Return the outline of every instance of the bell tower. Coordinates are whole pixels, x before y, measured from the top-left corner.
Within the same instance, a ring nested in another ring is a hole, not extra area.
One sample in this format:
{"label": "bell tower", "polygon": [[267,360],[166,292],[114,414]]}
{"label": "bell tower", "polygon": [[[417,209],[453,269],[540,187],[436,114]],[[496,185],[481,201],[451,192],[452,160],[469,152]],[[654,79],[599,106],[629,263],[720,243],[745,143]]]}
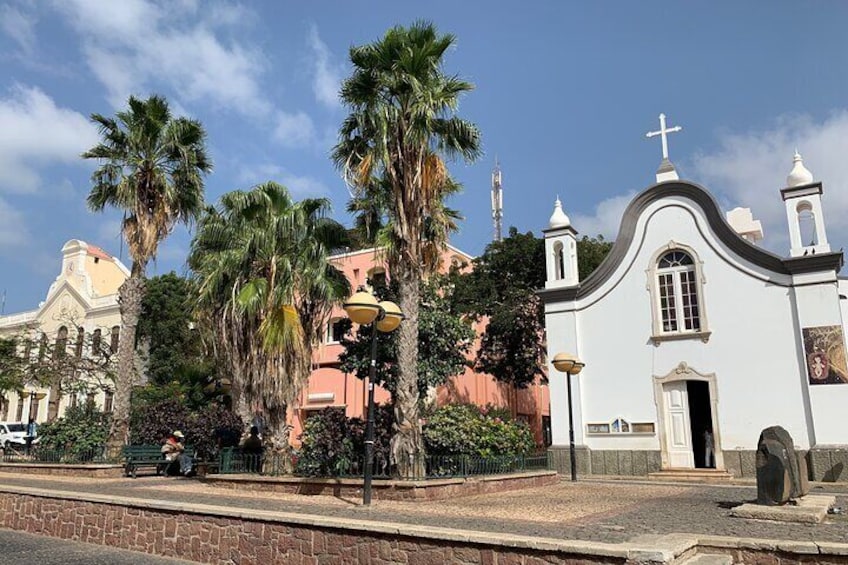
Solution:
{"label": "bell tower", "polygon": [[790,241],[790,257],[796,257],[830,252],[830,246],[827,239],[821,199],[823,191],[822,182],[815,182],[812,173],[804,166],[802,156],[796,151],[793,159],[794,163],[793,168],[787,178],[787,188],[781,189],[781,195],[784,201],[787,215]]}
{"label": "bell tower", "polygon": [[554,211],[549,222],[549,227],[543,231],[545,239],[546,273],[545,289],[576,286],[579,282],[577,255],[577,232],[571,225],[569,217],[564,213],[560,199],[556,198]]}

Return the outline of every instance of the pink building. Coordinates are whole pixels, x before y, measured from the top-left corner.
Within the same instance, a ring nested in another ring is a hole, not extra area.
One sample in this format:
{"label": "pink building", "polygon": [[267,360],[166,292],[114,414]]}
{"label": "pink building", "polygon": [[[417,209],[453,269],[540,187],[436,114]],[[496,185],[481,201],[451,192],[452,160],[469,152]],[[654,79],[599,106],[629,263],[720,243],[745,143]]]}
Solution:
{"label": "pink building", "polygon": [[[346,316],[344,310],[337,307],[327,328],[324,344],[317,350],[313,360],[314,368],[307,387],[302,394],[299,406],[292,413],[295,443],[309,414],[328,407],[344,408],[348,417],[364,417],[367,409],[367,381],[339,370],[339,356],[342,352],[338,322]],[[516,417],[527,422],[531,427],[539,445],[550,444],[550,407],[548,386],[538,383],[522,391],[498,382],[490,375],[476,372],[467,367],[464,374],[452,378],[437,390],[437,405],[452,403],[472,403],[482,406],[488,404],[509,408]],[[371,280],[387,276],[385,265],[373,248],[334,256],[330,260],[347,276],[353,290]],[[443,258],[442,265],[470,265],[472,257],[450,245]],[[383,404],[390,402],[390,394],[378,386],[375,391],[375,402]],[[482,322],[476,326],[478,339],[469,356],[474,358],[484,326]]]}

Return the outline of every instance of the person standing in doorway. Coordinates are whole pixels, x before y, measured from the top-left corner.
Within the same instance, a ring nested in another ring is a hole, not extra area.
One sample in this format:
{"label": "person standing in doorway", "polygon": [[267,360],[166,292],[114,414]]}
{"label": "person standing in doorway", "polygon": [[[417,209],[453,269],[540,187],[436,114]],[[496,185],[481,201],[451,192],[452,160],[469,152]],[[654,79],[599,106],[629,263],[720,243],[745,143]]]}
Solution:
{"label": "person standing in doorway", "polygon": [[711,430],[707,429],[704,433],[705,457],[705,468],[715,468],[714,440]]}

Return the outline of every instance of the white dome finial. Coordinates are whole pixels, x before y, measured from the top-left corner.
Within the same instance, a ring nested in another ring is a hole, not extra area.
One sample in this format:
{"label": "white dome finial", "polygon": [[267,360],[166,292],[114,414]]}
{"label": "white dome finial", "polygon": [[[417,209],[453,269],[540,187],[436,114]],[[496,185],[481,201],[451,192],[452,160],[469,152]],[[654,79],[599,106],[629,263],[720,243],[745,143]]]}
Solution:
{"label": "white dome finial", "polygon": [[793,167],[787,179],[787,187],[793,187],[808,184],[813,182],[814,178],[811,172],[804,166],[802,157],[801,156],[796,148],[793,159]]}
{"label": "white dome finial", "polygon": [[570,226],[570,219],[563,211],[561,202],[558,196],[555,202],[555,209],[549,221],[549,228],[562,228]]}

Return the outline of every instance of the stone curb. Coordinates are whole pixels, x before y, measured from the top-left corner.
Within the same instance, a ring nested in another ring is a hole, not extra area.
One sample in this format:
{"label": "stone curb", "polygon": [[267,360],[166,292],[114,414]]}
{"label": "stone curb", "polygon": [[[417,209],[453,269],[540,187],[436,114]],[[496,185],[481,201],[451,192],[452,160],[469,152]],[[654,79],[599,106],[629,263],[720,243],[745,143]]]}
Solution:
{"label": "stone curb", "polygon": [[[548,470],[485,476],[443,479],[433,479],[425,481],[411,481],[387,479],[374,479],[372,484],[376,487],[388,487],[398,489],[408,489],[441,486],[460,484],[471,482],[488,482],[509,479],[518,479],[557,476],[556,471]],[[208,475],[201,478],[201,482],[212,483],[256,483],[307,484],[361,486],[363,480],[351,478],[285,477],[274,477],[249,474],[226,474],[224,475]]]}
{"label": "stone curb", "polygon": [[581,540],[564,540],[552,538],[522,536],[368,520],[346,519],[324,516],[146,499],[16,486],[0,485],[0,493],[55,499],[60,499],[171,512],[306,526],[339,530],[345,530],[437,540],[580,555],[626,559],[630,562],[668,564],[688,552],[712,548],[728,550],[736,549],[786,553],[800,555],[821,555],[848,556],[848,543],[816,542],[711,536],[686,533],[641,536],[624,543],[614,544]]}
{"label": "stone curb", "polygon": [[576,540],[562,540],[551,538],[521,536],[386,522],[344,519],[324,516],[184,503],[161,500],[154,500],[14,486],[0,486],[0,493],[14,494],[55,499],[65,499],[128,507],[249,520],[301,525],[342,530],[351,530],[393,535],[515,548],[560,552],[567,554],[627,558],[634,552],[658,552],[654,549],[629,548],[625,545]]}

